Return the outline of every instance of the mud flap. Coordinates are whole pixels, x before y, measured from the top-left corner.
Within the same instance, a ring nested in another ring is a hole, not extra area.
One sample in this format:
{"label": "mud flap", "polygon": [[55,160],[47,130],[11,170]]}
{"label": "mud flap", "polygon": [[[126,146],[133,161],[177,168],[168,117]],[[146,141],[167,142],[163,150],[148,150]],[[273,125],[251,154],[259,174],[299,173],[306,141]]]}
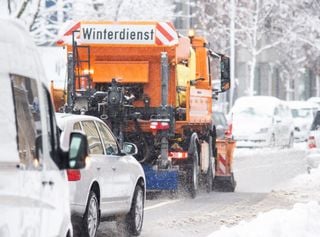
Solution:
{"label": "mud flap", "polygon": [[214,191],[227,192],[234,192],[236,187],[236,182],[234,178],[234,174],[232,172],[230,176],[215,176],[215,177],[213,181],[213,189]]}

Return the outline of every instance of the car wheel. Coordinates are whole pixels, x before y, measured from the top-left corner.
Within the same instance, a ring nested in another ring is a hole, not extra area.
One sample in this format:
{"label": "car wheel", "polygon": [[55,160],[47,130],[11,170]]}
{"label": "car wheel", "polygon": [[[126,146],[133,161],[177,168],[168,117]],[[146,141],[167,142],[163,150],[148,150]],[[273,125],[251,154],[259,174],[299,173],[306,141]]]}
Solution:
{"label": "car wheel", "polygon": [[131,206],[129,213],[123,217],[118,217],[117,222],[118,229],[126,235],[130,236],[131,235],[136,236],[140,235],[142,229],[144,214],[144,192],[143,188],[139,185],[137,185],[135,189]]}
{"label": "car wheel", "polygon": [[270,140],[270,145],[268,146],[272,147],[275,147],[276,145],[276,143],[275,134],[272,134]]}
{"label": "car wheel", "polygon": [[80,229],[81,230],[73,231],[75,232],[75,236],[88,237],[95,237],[99,223],[99,204],[97,196],[95,192],[94,191],[90,191],[90,192],[86,209],[84,216],[82,220],[82,225]]}
{"label": "car wheel", "polygon": [[289,139],[288,148],[292,148],[293,146],[294,140],[294,136],[295,135],[291,134]]}

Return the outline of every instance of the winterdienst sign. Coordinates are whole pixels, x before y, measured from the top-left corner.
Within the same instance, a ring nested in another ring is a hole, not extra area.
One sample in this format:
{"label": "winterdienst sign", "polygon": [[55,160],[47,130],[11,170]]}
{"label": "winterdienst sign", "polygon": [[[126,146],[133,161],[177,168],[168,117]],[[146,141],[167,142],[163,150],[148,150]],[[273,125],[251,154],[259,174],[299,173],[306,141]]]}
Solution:
{"label": "winterdienst sign", "polygon": [[103,24],[85,23],[81,23],[80,32],[80,43],[109,44],[117,44],[150,45],[173,45],[178,42],[177,38],[177,34],[173,26],[169,23],[162,22],[155,24]]}
{"label": "winterdienst sign", "polygon": [[120,44],[143,45],[149,45],[170,46],[178,44],[178,35],[172,23],[168,22],[92,22],[76,22],[70,21],[65,23],[64,27],[60,30],[57,42],[58,45],[72,45],[72,39],[79,44]]}
{"label": "winterdienst sign", "polygon": [[120,44],[155,44],[155,25],[127,25],[89,24],[81,24],[80,39],[82,43]]}

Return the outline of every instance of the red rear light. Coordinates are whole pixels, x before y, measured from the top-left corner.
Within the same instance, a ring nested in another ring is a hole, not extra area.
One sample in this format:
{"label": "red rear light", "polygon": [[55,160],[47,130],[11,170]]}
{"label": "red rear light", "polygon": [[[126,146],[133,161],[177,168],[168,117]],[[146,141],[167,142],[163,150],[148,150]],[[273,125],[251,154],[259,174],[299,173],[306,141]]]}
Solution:
{"label": "red rear light", "polygon": [[173,159],[187,159],[188,157],[188,152],[169,152],[169,157]]}
{"label": "red rear light", "polygon": [[155,121],[151,121],[150,125],[150,129],[155,130],[165,130],[169,129],[170,126],[169,121],[165,120],[153,120]]}
{"label": "red rear light", "polygon": [[313,136],[309,136],[308,141],[308,147],[309,149],[316,148],[316,146],[315,137]]}
{"label": "red rear light", "polygon": [[74,169],[68,169],[67,171],[68,181],[79,181],[81,179],[81,175],[80,170]]}

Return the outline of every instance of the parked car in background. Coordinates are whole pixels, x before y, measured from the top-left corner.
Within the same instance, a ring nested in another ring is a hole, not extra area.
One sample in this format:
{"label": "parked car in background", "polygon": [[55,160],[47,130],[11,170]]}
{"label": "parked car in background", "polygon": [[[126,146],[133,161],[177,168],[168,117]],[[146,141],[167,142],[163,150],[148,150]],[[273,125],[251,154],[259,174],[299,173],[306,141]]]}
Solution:
{"label": "parked car in background", "polygon": [[218,111],[214,111],[212,116],[213,118],[213,122],[216,127],[216,132],[218,140],[219,139],[223,139],[225,136],[226,131],[228,131],[228,124],[226,116],[224,112]]}
{"label": "parked car in background", "polygon": [[142,229],[144,213],[145,189],[145,176],[141,164],[133,157],[137,152],[137,147],[131,143],[125,143],[121,149],[115,137],[109,128],[103,121],[96,117],[91,116],[57,113],[58,126],[62,129],[61,144],[66,147],[69,142],[69,134],[75,131],[80,131],[86,134],[88,138],[88,147],[89,151],[88,166],[85,170],[67,170],[69,183],[71,200],[72,223],[76,235],[94,237],[100,221],[110,217],[115,218],[121,231],[125,231],[131,235],[139,235]]}
{"label": "parked car in background", "polygon": [[288,106],[283,101],[271,96],[250,96],[246,97],[241,97],[237,99],[228,116],[232,119],[232,129],[233,136],[237,143],[237,147],[272,147],[276,146],[289,147],[293,147],[294,134],[293,120]]}
{"label": "parked car in background", "polygon": [[87,150],[81,148],[87,146],[87,141],[83,133],[68,133],[68,143],[64,152],[61,148],[59,142],[59,131],[56,124],[55,115],[48,90],[42,64],[35,45],[29,34],[22,24],[8,19],[0,19],[0,27],[1,31],[0,38],[0,100],[3,104],[0,109],[0,147],[1,151],[0,162],[0,235],[4,237],[23,236],[41,237],[46,236],[50,237],[57,236],[68,237],[72,236],[68,184],[65,173],[65,169],[76,169],[85,167],[85,159],[87,155]]}
{"label": "parked car in background", "polygon": [[307,101],[312,103],[315,104],[317,109],[315,110],[314,111],[314,116],[318,109],[319,111],[320,108],[320,97],[312,97],[307,100]]}
{"label": "parked car in background", "polygon": [[309,168],[315,168],[319,166],[320,162],[320,110],[318,110],[314,118],[309,131],[308,141],[307,143],[308,145],[307,160]]}
{"label": "parked car in background", "polygon": [[304,101],[287,101],[287,103],[290,108],[293,119],[294,125],[294,133],[295,141],[307,141],[309,132],[312,122],[314,118],[314,110],[316,109],[314,104],[310,102]]}

